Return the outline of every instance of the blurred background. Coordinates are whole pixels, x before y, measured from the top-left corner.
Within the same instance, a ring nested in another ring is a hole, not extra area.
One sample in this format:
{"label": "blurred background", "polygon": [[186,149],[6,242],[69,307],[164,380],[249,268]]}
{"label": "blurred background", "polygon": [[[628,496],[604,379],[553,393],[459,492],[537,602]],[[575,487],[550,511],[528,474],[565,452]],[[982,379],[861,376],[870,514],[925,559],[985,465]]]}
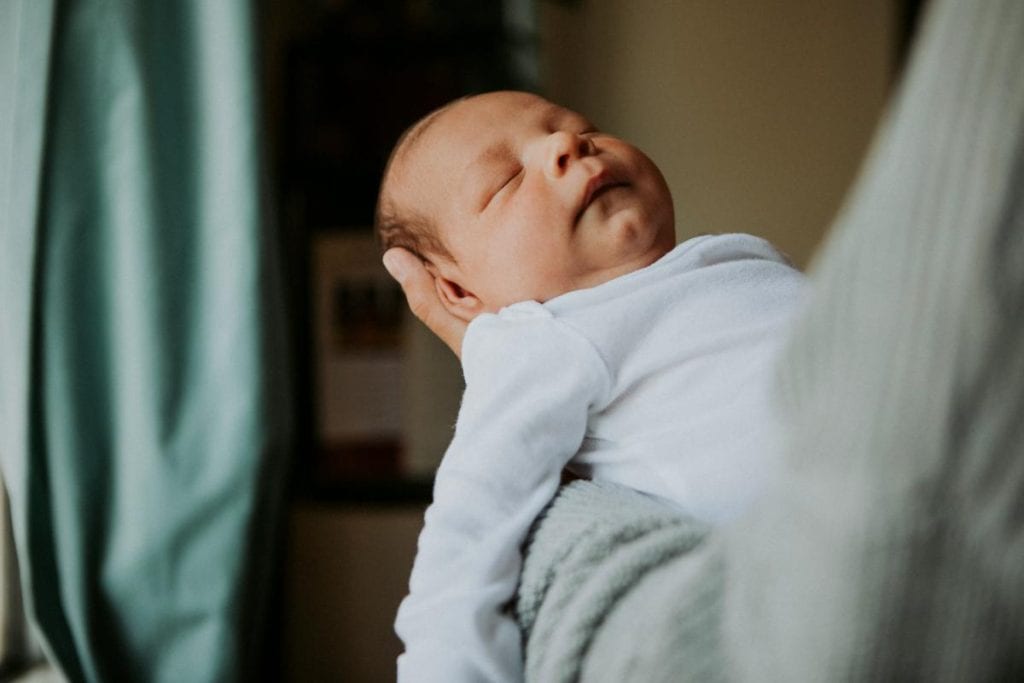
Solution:
{"label": "blurred background", "polygon": [[[148,663],[171,678],[213,646],[206,675],[303,682],[393,680],[400,645],[391,626],[409,574],[435,470],[451,437],[462,389],[460,365],[407,311],[401,292],[384,271],[371,227],[378,184],[389,152],[401,131],[431,110],[463,94],[510,88],[536,91],[643,149],[662,169],[674,197],[679,241],[704,232],[749,232],[769,238],[801,267],[809,266],[854,179],[902,66],[923,3],[917,0],[265,0],[163,4],[0,1],[0,42],[0,78],[19,87],[0,94],[0,132],[13,130],[0,170],[0,209],[25,221],[4,231],[4,269],[0,342],[19,341],[0,353],[0,370],[19,381],[0,388],[0,416],[18,428],[0,435],[12,511],[0,538],[0,680],[53,680],[15,678],[43,656],[24,620],[18,570],[57,658],[84,680],[111,676]],[[280,465],[286,465],[283,530],[277,529]],[[38,378],[67,377],[67,387],[37,389]],[[276,300],[276,255],[283,270],[284,306]],[[15,162],[21,157],[40,160],[41,174]],[[254,51],[259,62],[255,89],[247,66]],[[37,240],[44,256],[23,258]],[[255,45],[246,22],[255,8]],[[282,309],[287,339],[276,339]],[[269,613],[258,603],[270,587]]]}
{"label": "blurred background", "polygon": [[451,435],[462,387],[459,367],[449,353],[406,313],[400,291],[385,276],[370,228],[379,177],[399,132],[429,111],[461,94],[504,88],[529,89],[585,114],[600,127],[639,145],[664,171],[675,200],[679,240],[704,232],[750,232],[769,238],[802,267],[808,266],[860,165],[901,65],[920,5],[906,0],[870,0],[722,2],[710,0],[388,0],[266,0],[263,18],[266,120],[282,240],[288,260],[298,383],[299,447],[289,508],[289,545],[285,586],[281,597],[283,664],[288,681],[390,681],[400,646],[390,625],[405,588],[433,472]]}

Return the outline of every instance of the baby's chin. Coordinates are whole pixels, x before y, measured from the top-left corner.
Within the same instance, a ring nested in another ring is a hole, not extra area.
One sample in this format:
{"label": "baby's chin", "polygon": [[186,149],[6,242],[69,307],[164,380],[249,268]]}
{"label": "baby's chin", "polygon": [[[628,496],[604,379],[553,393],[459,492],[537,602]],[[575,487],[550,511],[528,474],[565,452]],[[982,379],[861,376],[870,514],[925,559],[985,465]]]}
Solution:
{"label": "baby's chin", "polygon": [[648,223],[627,220],[612,222],[600,243],[596,245],[600,252],[595,255],[594,262],[605,275],[594,275],[611,279],[648,266],[657,261],[674,248],[675,244],[674,230],[669,226],[652,227]]}
{"label": "baby's chin", "polygon": [[641,201],[628,201],[631,197],[627,196],[621,201],[615,202],[616,197],[602,197],[607,203],[584,215],[578,230],[578,238],[590,244],[591,248],[603,250],[611,258],[617,254],[632,255],[663,247],[667,244],[670,250],[675,239],[674,222],[671,211],[667,213],[660,207],[652,207]]}

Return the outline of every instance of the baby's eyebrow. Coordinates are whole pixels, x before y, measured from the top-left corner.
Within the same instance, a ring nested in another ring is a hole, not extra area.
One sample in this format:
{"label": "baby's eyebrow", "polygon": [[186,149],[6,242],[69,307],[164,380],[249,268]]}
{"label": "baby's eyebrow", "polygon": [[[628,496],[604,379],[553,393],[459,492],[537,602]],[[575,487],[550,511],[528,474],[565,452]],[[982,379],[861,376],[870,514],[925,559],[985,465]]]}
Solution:
{"label": "baby's eyebrow", "polygon": [[507,143],[500,142],[488,146],[470,161],[463,170],[461,186],[467,188],[467,192],[470,199],[481,208],[487,200],[487,196],[480,196],[490,188],[485,178],[480,174],[480,169],[494,166],[507,161],[512,158],[512,151]]}
{"label": "baby's eyebrow", "polygon": [[499,163],[508,159],[512,156],[511,150],[507,144],[503,143],[497,143],[487,147],[469,163],[466,171],[470,172],[482,166]]}

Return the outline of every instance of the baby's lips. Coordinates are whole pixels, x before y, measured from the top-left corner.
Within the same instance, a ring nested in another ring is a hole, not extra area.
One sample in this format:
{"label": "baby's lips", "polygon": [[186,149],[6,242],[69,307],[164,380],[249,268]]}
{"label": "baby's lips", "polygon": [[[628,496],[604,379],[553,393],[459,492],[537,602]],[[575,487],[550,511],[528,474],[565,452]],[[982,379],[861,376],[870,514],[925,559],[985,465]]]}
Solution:
{"label": "baby's lips", "polygon": [[576,219],[578,221],[589,206],[600,194],[613,187],[624,185],[607,169],[602,169],[590,177],[585,186],[577,214]]}

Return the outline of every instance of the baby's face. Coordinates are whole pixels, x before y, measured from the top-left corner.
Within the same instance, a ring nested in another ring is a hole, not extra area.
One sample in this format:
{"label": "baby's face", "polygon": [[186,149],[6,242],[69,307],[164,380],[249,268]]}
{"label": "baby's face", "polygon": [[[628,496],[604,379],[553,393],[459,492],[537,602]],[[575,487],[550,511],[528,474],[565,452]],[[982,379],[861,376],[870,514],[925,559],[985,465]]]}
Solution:
{"label": "baby's face", "polygon": [[454,260],[430,258],[439,273],[479,299],[480,310],[493,311],[522,300],[544,301],[571,290],[594,286],[652,263],[673,248],[675,240],[672,200],[663,177],[652,161],[632,145],[596,130],[584,117],[533,95],[514,92],[497,92],[470,98],[445,109],[414,144],[395,173],[393,197],[432,218]]}

